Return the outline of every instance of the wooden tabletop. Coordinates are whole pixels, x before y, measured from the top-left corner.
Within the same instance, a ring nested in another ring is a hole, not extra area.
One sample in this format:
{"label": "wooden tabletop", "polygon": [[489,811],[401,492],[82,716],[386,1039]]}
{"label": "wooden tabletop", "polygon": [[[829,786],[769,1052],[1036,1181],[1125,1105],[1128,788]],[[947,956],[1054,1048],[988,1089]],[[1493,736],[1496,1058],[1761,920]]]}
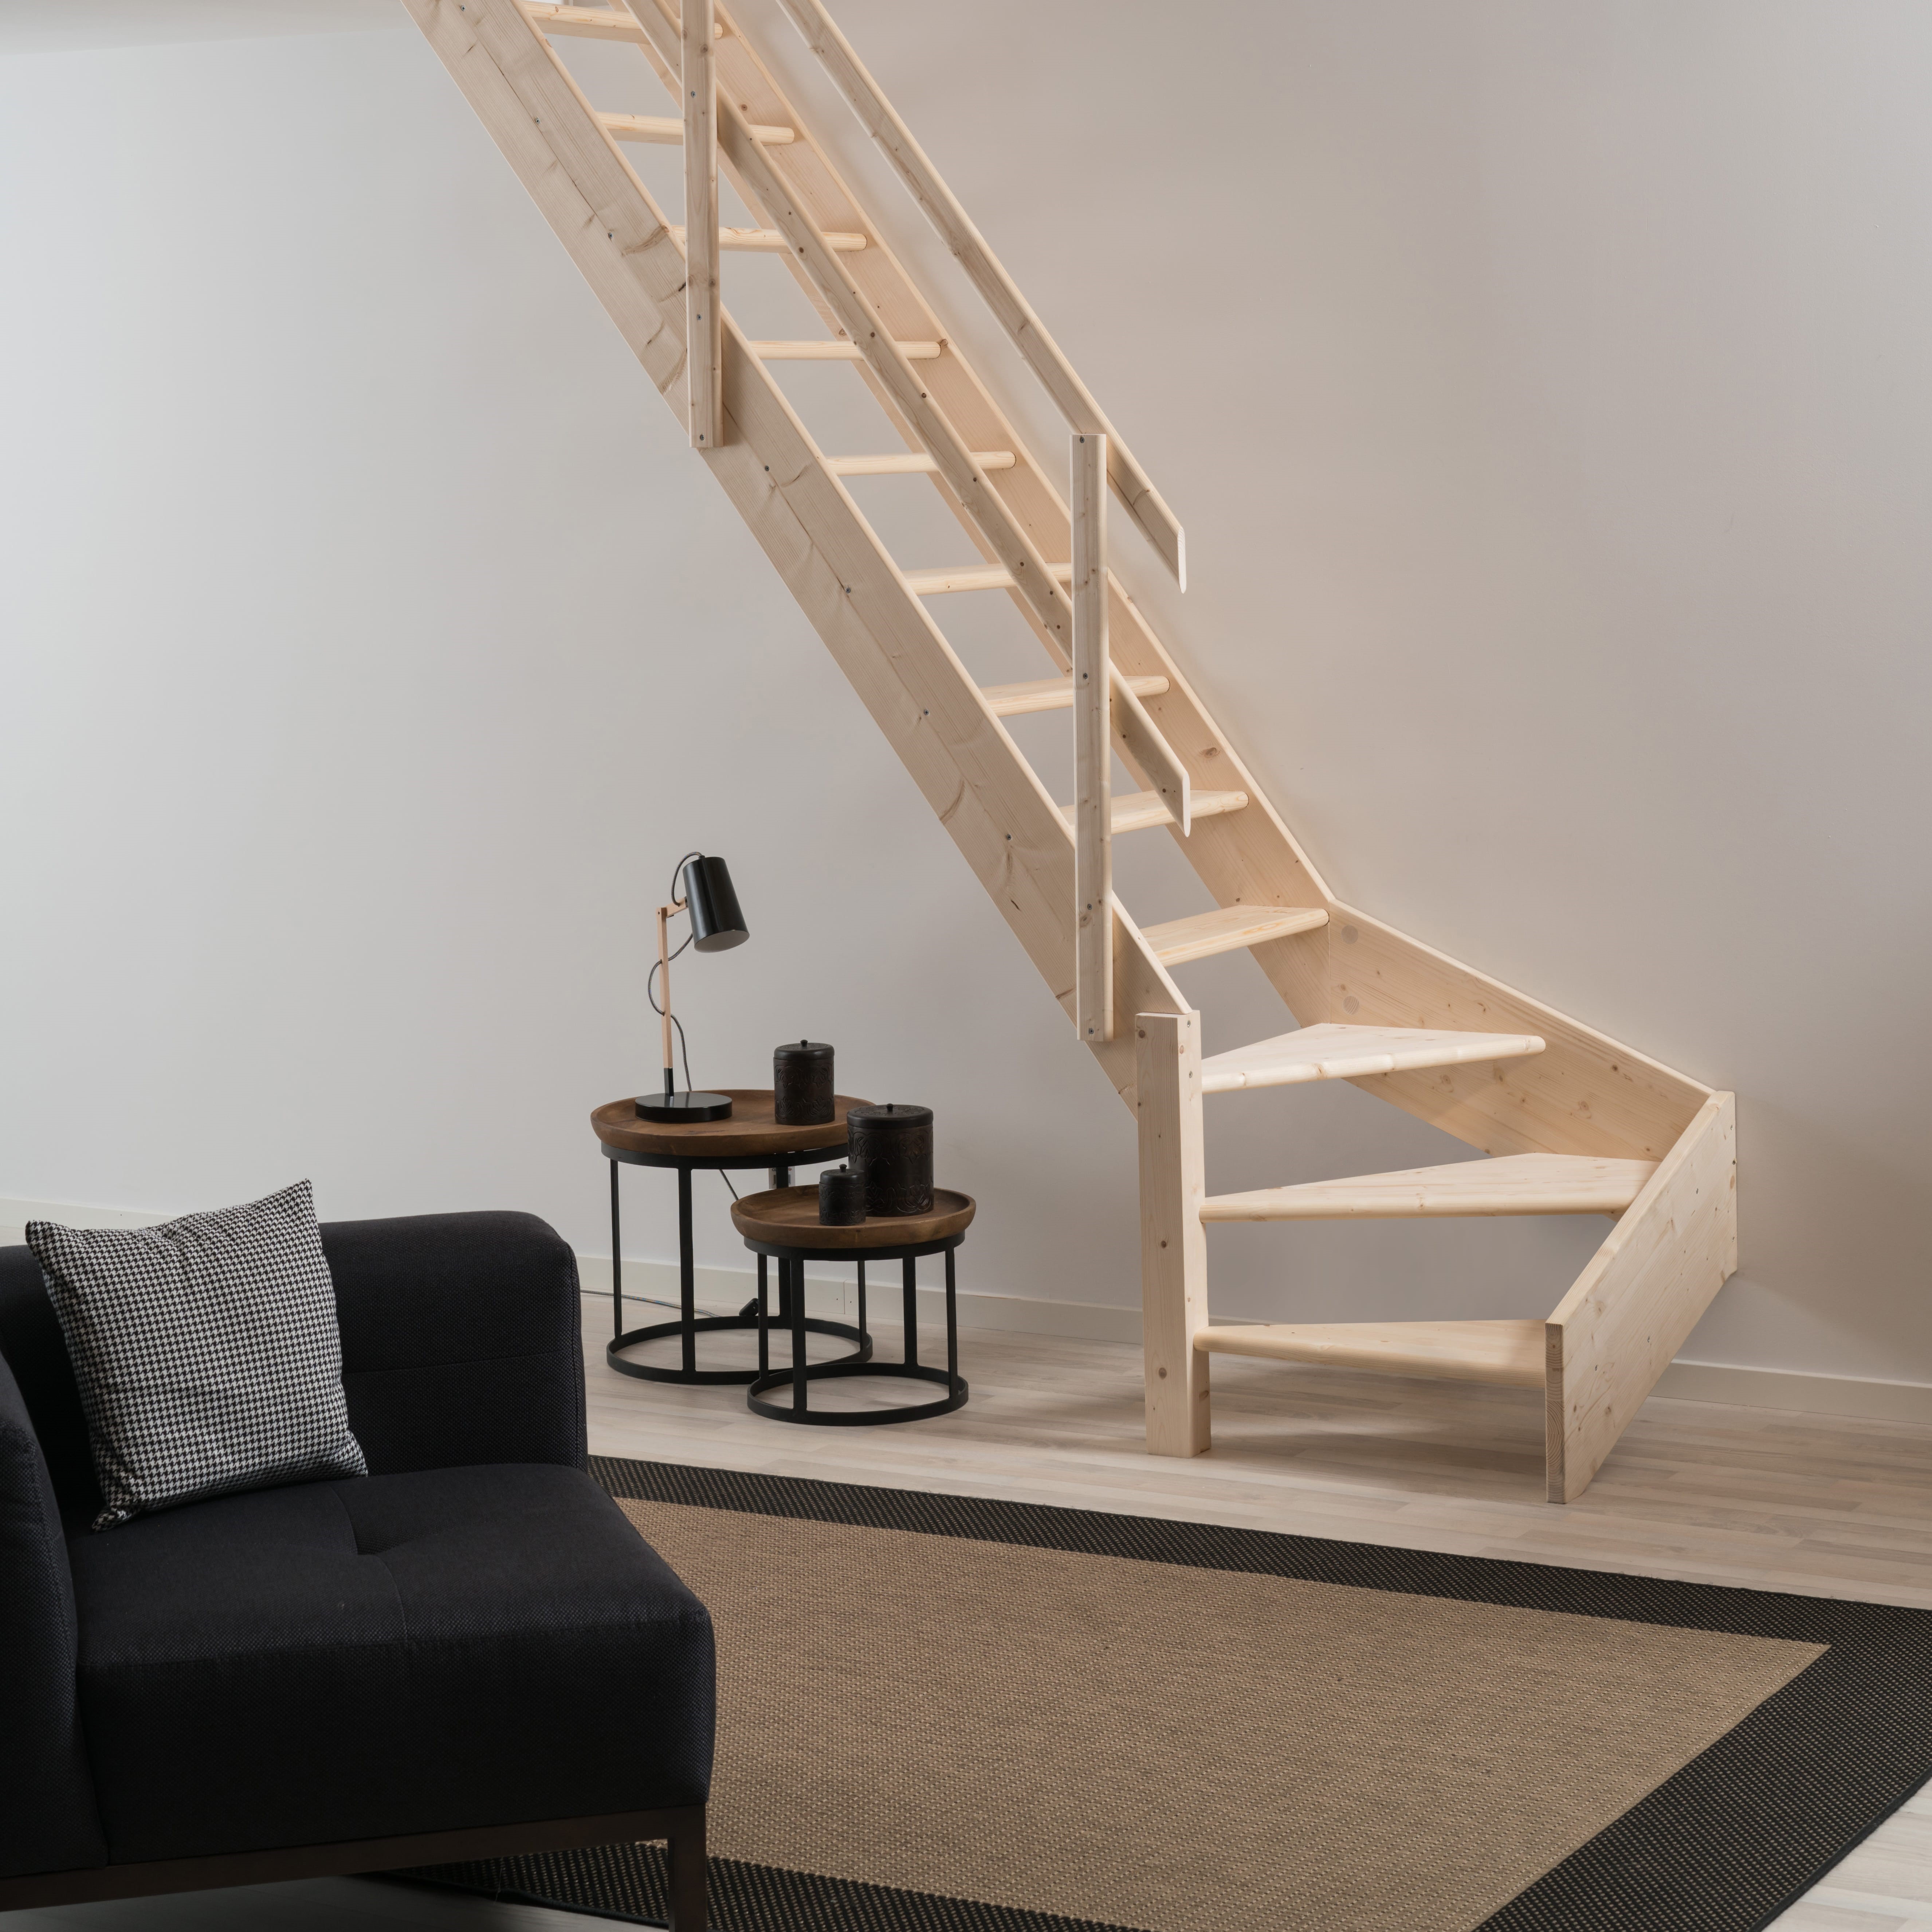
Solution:
{"label": "wooden tabletop", "polygon": [[685,1124],[646,1121],[636,1113],[634,1096],[611,1102],[594,1109],[590,1120],[600,1142],[626,1151],[661,1156],[774,1156],[843,1145],[847,1138],[846,1116],[850,1109],[874,1104],[853,1096],[834,1096],[832,1120],[806,1126],[780,1125],[775,1120],[772,1090],[718,1089],[734,1101],[732,1114],[723,1120]]}
{"label": "wooden tabletop", "polygon": [[746,1196],[732,1204],[733,1224],[745,1237],[778,1245],[855,1250],[916,1246],[962,1234],[975,1216],[976,1204],[971,1197],[952,1190],[934,1188],[933,1209],[923,1215],[869,1217],[861,1223],[844,1226],[826,1225],[818,1220],[818,1190],[814,1185],[766,1190]]}

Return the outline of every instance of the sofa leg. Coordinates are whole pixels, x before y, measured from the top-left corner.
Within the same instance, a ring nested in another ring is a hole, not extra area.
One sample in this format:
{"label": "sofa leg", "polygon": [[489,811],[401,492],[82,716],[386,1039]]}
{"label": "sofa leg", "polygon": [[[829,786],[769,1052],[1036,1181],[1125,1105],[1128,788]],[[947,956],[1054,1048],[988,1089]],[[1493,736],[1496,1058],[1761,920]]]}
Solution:
{"label": "sofa leg", "polygon": [[681,1814],[668,1840],[669,1932],[707,1932],[707,1882],[705,1808],[698,1805]]}

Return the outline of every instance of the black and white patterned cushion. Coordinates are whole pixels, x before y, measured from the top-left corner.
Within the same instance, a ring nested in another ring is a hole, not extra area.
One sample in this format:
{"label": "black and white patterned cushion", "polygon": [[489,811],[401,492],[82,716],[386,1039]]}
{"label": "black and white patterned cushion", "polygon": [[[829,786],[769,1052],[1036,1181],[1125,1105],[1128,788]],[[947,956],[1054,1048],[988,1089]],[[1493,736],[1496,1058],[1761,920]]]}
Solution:
{"label": "black and white patterned cushion", "polygon": [[137,1229],[79,1229],[38,1220],[26,1229],[58,1317],[83,1403],[104,1507],[92,1526],[102,1530],[139,1514],[222,1494],[322,1476],[366,1474],[368,1466],[346,1418],[334,1292],[314,1216],[310,1185],[304,1180],[256,1202]]}

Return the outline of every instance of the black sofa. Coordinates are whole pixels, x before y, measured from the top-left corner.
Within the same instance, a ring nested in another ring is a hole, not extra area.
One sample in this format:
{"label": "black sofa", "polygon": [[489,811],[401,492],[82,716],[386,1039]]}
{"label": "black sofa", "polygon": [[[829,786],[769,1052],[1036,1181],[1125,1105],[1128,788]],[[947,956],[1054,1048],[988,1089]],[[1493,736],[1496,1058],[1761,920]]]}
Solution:
{"label": "black sofa", "polygon": [[0,1910],[652,1839],[667,1840],[676,1932],[704,1932],[704,1826],[715,1718],[713,1640],[707,1612],[587,1474],[578,1280],[570,1249],[534,1216],[478,1214],[326,1224],[321,1232],[338,1297],[348,1414],[372,1473],[218,1498],[92,1533],[97,1499],[83,1418],[56,1319],[30,1251],[0,1248]]}

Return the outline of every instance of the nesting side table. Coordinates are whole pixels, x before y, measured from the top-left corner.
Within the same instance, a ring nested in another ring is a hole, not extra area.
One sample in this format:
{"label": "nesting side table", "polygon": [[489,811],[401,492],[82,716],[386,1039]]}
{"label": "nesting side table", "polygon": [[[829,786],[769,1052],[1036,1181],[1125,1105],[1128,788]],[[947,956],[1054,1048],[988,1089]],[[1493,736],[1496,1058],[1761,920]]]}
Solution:
{"label": "nesting side table", "polygon": [[[816,1187],[787,1186],[743,1197],[731,1208],[734,1224],[760,1259],[759,1372],[747,1389],[747,1407],[773,1420],[821,1426],[872,1426],[940,1415],[958,1409],[968,1401],[968,1385],[958,1372],[955,1255],[976,1210],[970,1196],[935,1188],[932,1210],[920,1216],[873,1217],[845,1227],[819,1223]],[[808,1261],[849,1261],[856,1262],[860,1329],[866,1329],[866,1263],[894,1259],[902,1263],[904,1346],[902,1361],[881,1362],[870,1359],[870,1349],[838,1360],[807,1364],[804,1334],[815,1325],[803,1319],[803,1264]],[[807,1396],[811,1382],[862,1376],[916,1379],[939,1384],[947,1393],[935,1401],[867,1410],[812,1410]],[[918,1258],[936,1253],[945,1256],[946,1366],[923,1364],[919,1358],[916,1265]],[[792,1329],[792,1360],[786,1369],[770,1366],[764,1264],[768,1257],[778,1262],[782,1301],[778,1319]],[[788,1383],[789,1401],[766,1399]]]}
{"label": "nesting side table", "polygon": [[[699,1384],[746,1384],[764,1371],[767,1348],[758,1311],[765,1298],[766,1261],[758,1258],[759,1298],[733,1316],[699,1317],[695,1312],[691,1178],[694,1170],[768,1169],[775,1188],[789,1190],[793,1167],[839,1159],[847,1152],[846,1115],[850,1108],[872,1104],[852,1096],[836,1096],[832,1121],[802,1127],[777,1124],[771,1090],[724,1090],[734,1102],[732,1114],[724,1120],[686,1124],[646,1121],[638,1115],[632,1097],[614,1101],[595,1109],[590,1118],[602,1152],[609,1162],[613,1269],[614,1338],[607,1346],[607,1361],[616,1372],[646,1380]],[[677,1174],[680,1310],[677,1318],[626,1330],[622,1300],[619,1168],[625,1164],[675,1169]],[[780,1310],[793,1332],[802,1363],[804,1334],[809,1332],[849,1340],[856,1351],[841,1362],[861,1363],[872,1354],[872,1341],[860,1326],[804,1317],[802,1276],[794,1298],[790,1283],[782,1280]],[[760,1370],[710,1370],[698,1366],[695,1342],[700,1334],[758,1328],[761,1333]],[[626,1360],[620,1352],[638,1344],[673,1336],[681,1341],[681,1361],[675,1368]]]}

